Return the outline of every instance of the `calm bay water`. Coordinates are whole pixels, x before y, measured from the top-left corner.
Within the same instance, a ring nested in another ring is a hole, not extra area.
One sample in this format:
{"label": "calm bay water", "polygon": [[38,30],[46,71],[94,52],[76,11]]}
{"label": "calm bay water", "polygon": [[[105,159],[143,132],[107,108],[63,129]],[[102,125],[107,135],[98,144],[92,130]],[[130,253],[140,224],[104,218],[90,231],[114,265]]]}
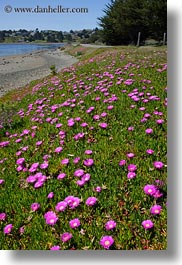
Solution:
{"label": "calm bay water", "polygon": [[22,43],[18,44],[0,44],[0,57],[7,56],[23,54],[28,54],[34,51],[43,50],[51,49],[55,49],[59,47],[64,46],[65,45],[60,43],[58,44],[25,44]]}

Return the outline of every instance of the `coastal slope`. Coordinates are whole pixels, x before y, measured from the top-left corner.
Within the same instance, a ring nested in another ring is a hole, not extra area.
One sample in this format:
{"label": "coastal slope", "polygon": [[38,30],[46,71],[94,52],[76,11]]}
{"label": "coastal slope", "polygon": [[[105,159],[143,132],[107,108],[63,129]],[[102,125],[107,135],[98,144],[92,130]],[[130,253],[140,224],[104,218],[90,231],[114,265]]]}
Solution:
{"label": "coastal slope", "polygon": [[42,78],[50,74],[50,66],[54,64],[58,71],[66,67],[68,67],[77,62],[76,58],[67,54],[59,49],[54,50],[50,50],[34,52],[29,54],[20,55],[14,56],[0,57],[0,97],[2,96],[11,90],[24,86],[30,82],[34,80]]}

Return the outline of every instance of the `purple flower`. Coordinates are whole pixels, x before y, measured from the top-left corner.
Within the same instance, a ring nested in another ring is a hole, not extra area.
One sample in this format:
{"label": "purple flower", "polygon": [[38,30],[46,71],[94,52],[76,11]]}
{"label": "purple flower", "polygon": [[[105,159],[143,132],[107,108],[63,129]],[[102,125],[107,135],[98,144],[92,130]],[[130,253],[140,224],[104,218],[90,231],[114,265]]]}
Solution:
{"label": "purple flower", "polygon": [[41,164],[40,167],[42,169],[46,169],[48,167],[48,163],[46,162],[45,162]]}
{"label": "purple flower", "polygon": [[63,200],[70,206],[72,204],[74,200],[74,196],[68,196]]}
{"label": "purple flower", "polygon": [[129,164],[128,166],[128,170],[131,172],[136,171],[137,170],[137,166],[134,164]]}
{"label": "purple flower", "polygon": [[128,127],[128,131],[133,131],[134,129],[134,127],[132,126],[130,127]]}
{"label": "purple flower", "polygon": [[155,161],[153,164],[156,169],[160,169],[165,165],[160,161]]}
{"label": "purple flower", "polygon": [[103,236],[100,241],[100,244],[103,248],[108,249],[109,249],[112,244],[114,243],[114,238],[113,240],[112,236]]}
{"label": "purple flower", "polygon": [[31,173],[36,171],[39,165],[38,161],[37,163],[33,163],[29,170],[30,173],[31,171]]}
{"label": "purple flower", "polygon": [[154,185],[150,185],[148,184],[144,186],[144,190],[145,194],[149,195],[153,195],[152,196],[156,193],[157,189],[158,188]]}
{"label": "purple flower", "polygon": [[66,158],[62,160],[61,163],[62,164],[67,165],[69,163],[69,159]]}
{"label": "purple flower", "polygon": [[61,237],[62,242],[66,242],[70,240],[72,238],[72,234],[68,232],[66,232],[62,234]]}
{"label": "purple flower", "polygon": [[158,124],[160,124],[164,123],[164,120],[163,119],[160,119],[156,120],[157,125]]}
{"label": "purple flower", "polygon": [[64,173],[60,173],[57,177],[57,179],[62,179],[66,177],[66,174]]}
{"label": "purple flower", "polygon": [[51,251],[55,251],[60,250],[60,246],[56,245],[54,247],[53,245],[50,249]]}
{"label": "purple flower", "polygon": [[82,177],[80,176],[84,175],[84,170],[82,169],[78,169],[74,172],[74,176],[78,177]]}
{"label": "purple flower", "polygon": [[27,183],[34,183],[37,179],[37,177],[35,176],[29,175],[31,176],[27,177],[27,180],[26,178]]}
{"label": "purple flower", "polygon": [[115,106],[111,105],[107,107],[108,110],[112,110],[114,107]]}
{"label": "purple flower", "polygon": [[44,218],[45,218],[47,224],[50,225],[55,225],[58,220],[58,218],[54,212],[52,211],[48,211],[48,212],[44,214]]}
{"label": "purple flower", "polygon": [[159,198],[163,196],[163,194],[158,188],[155,193],[156,194],[153,194],[154,199],[155,198]]}
{"label": "purple flower", "polygon": [[50,192],[47,197],[49,199],[50,199],[54,197],[54,193],[52,192]]}
{"label": "purple flower", "polygon": [[160,214],[162,207],[159,205],[155,205],[150,208],[150,213],[154,215]]}
{"label": "purple flower", "polygon": [[87,182],[90,180],[90,174],[87,173],[83,175],[81,179],[82,181]]}
{"label": "purple flower", "polygon": [[111,220],[109,221],[105,224],[106,231],[107,230],[111,230],[115,228],[116,226],[116,222],[112,220]]}
{"label": "purple flower", "polygon": [[107,115],[106,111],[105,113],[104,111],[103,114],[102,112],[100,116],[102,117],[106,117]]}
{"label": "purple flower", "polygon": [[74,197],[70,204],[69,205],[71,209],[75,209],[80,203],[81,200],[77,197]]}
{"label": "purple flower", "polygon": [[126,164],[126,160],[120,160],[119,165],[120,166],[124,166]]}
{"label": "purple flower", "polygon": [[84,180],[78,180],[76,183],[77,185],[81,187],[84,186],[85,182]]}
{"label": "purple flower", "polygon": [[102,128],[107,128],[108,124],[106,123],[101,123],[98,125]]}
{"label": "purple flower", "polygon": [[57,147],[55,150],[56,153],[60,153],[63,149],[62,147]]}
{"label": "purple flower", "polygon": [[32,203],[34,204],[31,204],[31,207],[32,211],[36,211],[40,208],[40,204],[36,203]]}
{"label": "purple flower", "polygon": [[85,166],[89,167],[93,165],[94,164],[94,160],[90,158],[90,159],[83,160],[85,161],[83,162]]}
{"label": "purple flower", "polygon": [[21,165],[24,164],[25,160],[25,158],[21,158],[17,159],[16,163],[17,165]]}
{"label": "purple flower", "polygon": [[80,220],[77,218],[74,219],[69,222],[70,227],[74,229],[75,228],[79,227],[80,225]]}
{"label": "purple flower", "polygon": [[100,116],[98,115],[94,115],[93,118],[95,120],[99,120],[100,118]]}
{"label": "purple flower", "polygon": [[4,180],[2,179],[0,179],[0,185],[4,183]]}
{"label": "purple flower", "polygon": [[65,201],[61,201],[57,203],[56,208],[55,206],[56,211],[60,212],[61,210],[61,212],[65,210],[67,206],[67,203]]}
{"label": "purple flower", "polygon": [[154,225],[152,221],[150,220],[145,220],[142,222],[142,226],[146,229],[149,229],[153,227]]}
{"label": "purple flower", "polygon": [[153,133],[153,129],[151,128],[149,128],[145,130],[146,134],[152,134]]}
{"label": "purple flower", "polygon": [[12,231],[13,225],[11,224],[9,224],[5,226],[4,229],[4,234],[8,234]]}
{"label": "purple flower", "polygon": [[88,206],[92,206],[96,204],[97,200],[97,198],[95,197],[89,197],[88,199],[87,197],[86,204]]}
{"label": "purple flower", "polygon": [[99,186],[97,186],[94,190],[99,193],[101,192],[102,188]]}
{"label": "purple flower", "polygon": [[6,214],[4,213],[0,213],[0,221],[4,221],[6,218]]}
{"label": "purple flower", "polygon": [[133,153],[128,153],[127,156],[128,158],[132,158],[136,155]]}
{"label": "purple flower", "polygon": [[85,122],[80,125],[81,127],[85,127],[89,125]]}
{"label": "purple flower", "polygon": [[19,233],[22,234],[23,234],[25,230],[24,226],[22,226],[21,228],[20,226]]}
{"label": "purple flower", "polygon": [[155,151],[151,149],[147,149],[146,152],[148,154],[153,154],[154,152]]}
{"label": "purple flower", "polygon": [[129,172],[127,175],[128,180],[129,179],[132,179],[136,177],[136,173],[134,172]]}
{"label": "purple flower", "polygon": [[86,149],[85,154],[89,155],[92,154],[92,150],[87,150]]}
{"label": "purple flower", "polygon": [[76,157],[75,159],[74,157],[73,163],[76,164],[80,161],[80,157]]}

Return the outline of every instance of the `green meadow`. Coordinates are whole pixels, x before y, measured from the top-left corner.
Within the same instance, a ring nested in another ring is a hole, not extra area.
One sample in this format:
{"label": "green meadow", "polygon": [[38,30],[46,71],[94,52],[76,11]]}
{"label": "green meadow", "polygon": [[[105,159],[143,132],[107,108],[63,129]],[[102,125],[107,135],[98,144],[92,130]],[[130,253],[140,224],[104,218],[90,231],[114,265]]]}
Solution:
{"label": "green meadow", "polygon": [[166,48],[160,47],[145,48],[125,47],[101,48],[94,49],[77,46],[69,48],[67,52],[79,58],[79,62],[61,71],[43,79],[35,81],[25,88],[15,90],[0,99],[0,249],[7,250],[161,250],[167,249],[167,53]]}

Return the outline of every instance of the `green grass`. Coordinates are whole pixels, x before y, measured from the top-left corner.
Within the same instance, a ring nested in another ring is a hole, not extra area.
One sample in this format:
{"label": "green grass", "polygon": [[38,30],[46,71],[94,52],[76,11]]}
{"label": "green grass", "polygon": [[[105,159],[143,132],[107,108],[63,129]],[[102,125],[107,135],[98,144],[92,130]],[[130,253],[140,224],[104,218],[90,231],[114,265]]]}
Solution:
{"label": "green grass", "polygon": [[[94,49],[87,51],[78,47],[72,49],[73,53],[81,52],[81,59],[79,63],[62,71],[55,76],[33,83],[25,89],[26,93],[21,97],[23,90],[9,93],[1,99],[1,116],[0,143],[9,141],[9,145],[0,148],[0,179],[5,180],[0,186],[0,213],[6,213],[6,219],[0,222],[0,249],[25,250],[48,250],[55,245],[59,245],[63,251],[68,249],[90,250],[104,249],[99,243],[102,236],[109,235],[113,237],[114,243],[109,249],[122,250],[163,250],[167,248],[167,212],[166,203],[167,181],[166,158],[167,148],[167,118],[165,102],[167,95],[165,88],[167,84],[166,70],[160,71],[166,63],[166,49],[162,48],[143,49],[118,47],[105,49]],[[43,163],[43,155],[49,155],[48,161],[49,165],[47,169],[37,169],[48,177],[43,186],[37,189],[31,184],[26,182],[27,177],[34,174],[29,172],[31,165],[36,162]],[[63,200],[70,195],[81,198],[80,205],[74,209],[66,208],[65,212],[56,212],[55,207],[58,202]],[[163,181],[162,191],[163,196],[157,199],[144,193],[143,189],[146,184],[156,184],[156,180]],[[79,179],[73,175],[78,167],[91,175],[90,181],[80,188],[75,182]],[[160,100],[150,100],[145,104],[140,95],[140,101],[135,102],[127,95],[137,89],[138,93],[144,92],[143,99],[153,95],[157,96]],[[48,211],[54,211],[58,217],[57,223],[53,227],[45,223],[44,214]],[[59,131],[65,131],[63,151],[57,155],[54,151],[60,144]],[[129,164],[137,165],[136,177],[132,179],[127,178]],[[143,220],[151,219],[155,227],[146,231],[141,224]],[[162,208],[160,215],[151,215],[150,208],[155,204],[159,204]],[[17,171],[16,160],[21,157],[25,158],[24,171]],[[65,232],[72,232],[72,239],[64,244],[59,237]],[[82,225],[75,229],[70,228],[69,221],[78,217]],[[105,224],[112,219],[117,223],[115,230],[106,231]],[[89,196],[97,197],[97,203],[93,206],[87,206],[85,202]],[[83,160],[89,157],[94,160],[94,165],[90,167],[83,166]],[[75,121],[73,128],[67,125],[68,119],[80,117],[82,121]],[[3,234],[3,228],[9,224],[13,224],[13,230],[8,234]],[[162,161],[164,165],[163,169],[157,170],[152,164],[156,161]],[[107,116],[95,122],[93,115],[100,114],[107,111]],[[85,137],[75,142],[73,137],[80,132],[85,132]],[[31,204],[35,202],[39,203],[40,207],[36,212],[31,211]],[[145,122],[140,122],[146,112],[152,116]],[[68,100],[76,105],[71,107],[61,105]],[[106,129],[99,128],[100,121],[109,124]],[[63,158],[69,158],[68,166],[60,164]],[[66,177],[61,180],[56,177],[62,172],[66,173]],[[52,119],[59,118],[54,124],[46,121],[47,117]],[[115,94],[117,101],[102,102],[106,99],[113,98]],[[152,128],[153,132],[150,136],[144,132],[148,128]],[[154,149],[154,154],[149,156],[146,152],[147,149]],[[126,166],[119,166],[119,160],[126,160]],[[84,153],[88,148],[94,152],[89,156]],[[51,200],[46,197],[50,192],[54,192],[54,196]],[[133,83],[129,85],[123,83],[128,79],[133,79]],[[135,158],[127,158],[127,153],[135,153]],[[78,164],[73,163],[74,157],[81,157]],[[95,190],[97,185],[103,188],[99,194]],[[155,122],[159,119],[163,119],[164,123],[160,125]],[[86,112],[92,105],[95,109],[90,113]],[[31,131],[26,135],[21,135],[25,129]],[[162,112],[162,116],[154,114],[155,110]],[[87,128],[79,125],[84,122],[88,123]],[[36,146],[36,141],[42,141],[41,146]],[[20,227],[24,227],[24,234],[19,232]],[[56,105],[57,109],[53,113],[51,108]],[[134,127],[134,131],[127,131],[130,126]],[[114,105],[112,110],[106,109],[110,105]],[[22,151],[22,147],[28,147],[27,151]],[[63,125],[59,128],[55,128],[58,123]],[[18,138],[22,139],[20,143],[15,142]],[[20,118],[20,112],[25,113]],[[99,102],[94,99],[100,97]],[[123,80],[118,84],[119,78]],[[145,107],[143,111],[138,108]],[[62,116],[57,115],[62,111]],[[31,128],[37,126],[36,130]],[[18,156],[19,151],[23,152]],[[93,130],[88,129],[93,126]],[[31,135],[35,131],[34,137]]]}

